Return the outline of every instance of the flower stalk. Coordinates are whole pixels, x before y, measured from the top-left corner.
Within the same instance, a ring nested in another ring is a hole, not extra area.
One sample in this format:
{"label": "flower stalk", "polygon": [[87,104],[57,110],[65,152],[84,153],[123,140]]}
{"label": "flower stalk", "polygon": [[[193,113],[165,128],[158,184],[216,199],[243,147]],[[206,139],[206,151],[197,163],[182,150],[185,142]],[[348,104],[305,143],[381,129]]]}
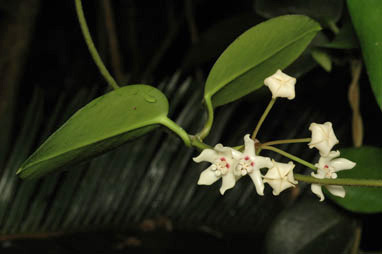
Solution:
{"label": "flower stalk", "polygon": [[266,142],[261,145],[265,146],[268,146],[282,144],[299,143],[303,143],[310,142],[311,140],[311,138],[303,138],[299,139],[294,139],[278,140]]}
{"label": "flower stalk", "polygon": [[260,147],[265,150],[270,150],[278,153],[299,163],[310,168],[314,170],[317,170],[317,167],[316,167],[312,164],[300,158],[286,152],[282,150],[271,146],[265,145],[261,145]]}
{"label": "flower stalk", "polygon": [[299,174],[294,174],[294,176],[295,180],[313,184],[332,185],[352,186],[373,187],[382,187],[382,180],[372,179],[362,179],[344,178],[340,178],[332,179],[328,178],[320,179],[310,176]]}
{"label": "flower stalk", "polygon": [[260,128],[264,121],[274,104],[276,100],[276,98],[272,98],[265,110],[260,119],[252,135],[252,140],[255,140]]}

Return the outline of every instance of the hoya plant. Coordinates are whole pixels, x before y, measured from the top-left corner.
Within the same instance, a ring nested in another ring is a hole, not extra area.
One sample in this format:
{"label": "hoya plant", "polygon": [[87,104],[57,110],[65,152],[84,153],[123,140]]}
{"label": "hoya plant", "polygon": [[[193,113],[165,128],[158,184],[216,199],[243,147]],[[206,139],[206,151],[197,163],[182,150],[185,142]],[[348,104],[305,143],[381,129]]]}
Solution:
{"label": "hoya plant", "polygon": [[[305,123],[311,135],[265,141],[261,134],[261,128],[264,122],[278,121],[272,117],[272,108],[277,107],[280,100],[286,108],[286,112],[293,113],[287,106],[289,102],[301,96],[295,88],[299,85],[299,74],[294,75],[289,73],[297,60],[308,54],[325,70],[330,71],[332,62],[327,49],[352,47],[351,42],[341,40],[342,31],[335,26],[336,14],[320,17],[312,15],[290,14],[274,12],[278,4],[274,1],[257,1],[256,6],[261,13],[269,19],[250,28],[234,40],[221,54],[212,67],[204,84],[202,103],[205,109],[206,117],[202,127],[196,133],[190,133],[168,116],[172,106],[165,94],[154,85],[138,83],[121,86],[108,71],[98,54],[87,26],[82,7],[81,0],[75,0],[76,11],[83,35],[92,57],[100,72],[112,90],[93,100],[75,113],[59,128],[44,141],[22,164],[16,173],[22,179],[34,179],[85,161],[105,153],[143,135],[150,136],[160,126],[179,138],[184,146],[191,150],[197,150],[199,154],[193,158],[193,163],[206,162],[207,167],[200,174],[199,179],[194,179],[195,185],[213,185],[220,184],[220,195],[227,195],[243,178],[249,178],[255,193],[261,198],[268,193],[267,188],[271,189],[274,197],[291,190],[300,184],[308,184],[318,203],[328,197],[339,205],[350,211],[368,213],[382,211],[381,193],[382,177],[378,163],[375,159],[381,152],[381,148],[361,146],[362,140],[359,128],[359,117],[353,121],[355,146],[342,149],[336,148],[340,143],[336,135],[336,126],[329,121]],[[247,95],[257,93],[268,99],[269,103],[264,105],[256,101],[251,101],[253,107],[263,108],[264,112],[255,125],[246,130],[241,142],[233,146],[226,145],[221,142],[211,144],[206,141],[217,125],[224,129],[233,123],[222,123],[217,120],[215,113],[222,105],[227,111],[233,102],[245,99]],[[359,2],[348,0],[349,9],[357,34],[361,34],[360,40],[372,86],[378,102],[381,107],[381,91],[380,61],[373,56],[376,49],[369,47],[369,40],[375,40],[371,34],[361,35],[366,30],[364,22],[359,20],[357,8],[363,8]],[[319,159],[312,161],[303,160],[303,154],[297,154],[278,148],[278,145],[295,144],[303,146],[306,151],[314,151]],[[336,35],[332,41],[320,40],[325,35],[321,31],[323,27],[331,29]],[[309,174],[294,172],[297,164],[309,169]],[[279,161],[276,156],[265,154],[266,150],[284,157],[289,161]],[[360,68],[353,62],[354,73]],[[342,114],[333,107],[332,112],[338,115]],[[297,126],[283,126],[292,129]],[[357,103],[357,97],[352,102]]]}

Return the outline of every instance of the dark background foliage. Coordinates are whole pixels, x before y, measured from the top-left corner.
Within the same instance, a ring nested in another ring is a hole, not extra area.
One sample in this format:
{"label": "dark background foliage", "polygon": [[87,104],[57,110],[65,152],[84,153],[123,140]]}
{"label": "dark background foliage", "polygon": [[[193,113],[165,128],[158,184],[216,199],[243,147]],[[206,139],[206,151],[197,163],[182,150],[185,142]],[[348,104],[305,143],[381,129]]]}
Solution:
{"label": "dark background foliage", "polygon": [[[0,5],[0,226],[1,253],[28,253],[47,250],[51,253],[90,253],[165,252],[171,250],[194,252],[212,248],[218,252],[239,251],[249,247],[252,252],[267,253],[350,253],[356,241],[364,251],[382,251],[380,244],[372,232],[381,224],[381,214],[371,215],[353,214],[337,206],[329,200],[321,204],[310,192],[310,187],[305,184],[274,198],[268,188],[265,198],[259,198],[248,180],[239,181],[239,186],[222,197],[218,193],[219,184],[206,187],[196,186],[198,176],[205,165],[195,165],[190,158],[198,153],[180,145],[178,140],[158,130],[105,155],[61,173],[54,174],[34,182],[23,182],[14,175],[18,165],[53,131],[74,112],[93,98],[104,93],[108,89],[91,58],[82,37],[75,13],[73,1],[1,0]],[[170,98],[171,116],[193,134],[203,123],[202,90],[205,79],[216,58],[236,37],[250,27],[266,19],[256,14],[254,1],[117,1],[83,1],[87,21],[100,54],[120,84],[146,83],[159,87]],[[336,64],[329,74],[311,60],[305,73],[301,73],[302,65],[293,67],[301,77],[298,81],[295,101],[279,101],[260,132],[261,140],[302,137],[310,135],[307,129],[311,121],[319,122],[332,121],[342,147],[351,146],[351,110],[346,96],[351,77],[349,63],[340,59],[361,57],[359,49],[348,51],[330,51]],[[252,130],[266,105],[269,94],[263,89],[239,101],[219,108],[213,134],[207,141],[211,144],[222,142],[228,145],[240,144],[243,135]],[[366,73],[363,70],[360,82],[361,94],[361,111],[365,127],[364,144],[381,147],[380,130],[380,111],[371,90]],[[310,161],[316,160],[315,154],[302,145],[291,145],[282,147]],[[339,25],[347,14],[345,5]],[[334,36],[329,31],[324,30],[329,39]],[[298,166],[296,171],[305,172],[305,168]]]}

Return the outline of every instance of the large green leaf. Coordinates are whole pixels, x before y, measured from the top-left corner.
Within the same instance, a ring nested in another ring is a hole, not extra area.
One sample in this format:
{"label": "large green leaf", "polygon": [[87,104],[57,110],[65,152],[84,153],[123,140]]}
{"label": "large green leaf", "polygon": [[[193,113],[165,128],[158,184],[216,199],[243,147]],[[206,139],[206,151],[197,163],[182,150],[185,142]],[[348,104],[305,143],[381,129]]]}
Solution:
{"label": "large green leaf", "polygon": [[361,1],[357,0],[347,0],[348,7],[355,30],[360,42],[361,47],[364,60],[365,60],[367,70],[373,91],[380,109],[382,109],[382,32],[381,28],[382,24],[382,1],[378,0],[365,0]]}
{"label": "large green leaf", "polygon": [[214,65],[207,79],[205,89],[205,97],[210,99],[211,97],[214,107],[228,103],[248,94],[261,87],[265,78],[273,74],[278,69],[282,69],[286,67],[296,59],[304,50],[320,29],[319,24],[306,16],[298,15],[286,15],[266,21],[248,30],[236,39],[221,55]]}
{"label": "large green leaf", "polygon": [[157,126],[163,119],[167,119],[167,114],[169,108],[167,98],[156,88],[146,85],[131,85],[113,91],[95,99],[78,111],[63,125],[44,142],[22,165],[17,173],[23,178],[33,178],[41,176],[55,169],[71,164],[79,162],[105,152],[118,146],[133,138],[143,135]]}
{"label": "large green leaf", "polygon": [[[370,147],[365,146],[360,148],[350,148],[341,150],[341,157],[349,159],[357,163],[357,165],[352,169],[338,172],[338,178],[378,179],[382,179],[382,148]],[[356,212],[369,213],[382,212],[382,188],[362,187],[345,186],[346,194],[345,198],[336,197],[326,192],[336,203],[347,209]]]}

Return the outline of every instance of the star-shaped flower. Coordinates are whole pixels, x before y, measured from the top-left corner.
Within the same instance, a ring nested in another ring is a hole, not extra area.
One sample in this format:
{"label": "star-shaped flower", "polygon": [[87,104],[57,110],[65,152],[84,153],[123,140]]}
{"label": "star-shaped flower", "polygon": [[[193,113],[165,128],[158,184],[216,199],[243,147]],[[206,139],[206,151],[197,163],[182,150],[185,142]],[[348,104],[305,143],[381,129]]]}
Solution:
{"label": "star-shaped flower", "polygon": [[199,185],[210,185],[222,178],[222,184],[219,192],[223,195],[227,189],[233,188],[238,178],[234,176],[233,170],[236,166],[237,162],[233,157],[233,153],[235,150],[229,147],[225,147],[221,144],[217,144],[213,149],[204,149],[199,156],[193,158],[194,161],[200,163],[198,162],[206,161],[211,163],[211,165],[201,173],[198,182]]}
{"label": "star-shaped flower", "polygon": [[[328,156],[320,158],[318,163],[314,165],[318,168],[317,173],[312,173],[311,175],[316,178],[322,179],[327,178],[335,179],[337,176],[336,172],[344,170],[348,170],[353,168],[357,164],[345,158],[341,158],[333,159],[340,155],[340,153],[337,149],[337,151],[331,151]],[[342,186],[332,185],[324,185],[330,193],[336,196],[345,197],[345,190]],[[320,202],[324,200],[324,196],[322,190],[322,185],[318,184],[312,184],[311,187],[312,192],[316,194],[320,198]]]}
{"label": "star-shaped flower", "polygon": [[237,161],[236,168],[235,166],[234,174],[238,176],[243,176],[247,174],[250,176],[255,186],[256,190],[259,195],[264,195],[263,191],[264,189],[264,185],[260,171],[261,168],[269,168],[273,166],[273,165],[270,159],[266,157],[258,156],[255,153],[255,142],[251,139],[249,134],[244,136],[244,142],[245,148],[243,153],[236,151],[232,154]]}
{"label": "star-shaped flower", "polygon": [[264,84],[270,88],[272,94],[272,98],[283,97],[287,98],[290,100],[295,98],[295,90],[296,78],[290,76],[284,73],[281,70],[277,70],[277,72],[264,80]]}
{"label": "star-shaped flower", "polygon": [[284,190],[291,187],[294,187],[298,182],[294,180],[293,171],[294,166],[293,162],[285,163],[279,163],[272,160],[274,166],[270,169],[268,171],[264,177],[264,183],[268,183],[273,189],[273,193],[274,195],[278,195]]}
{"label": "star-shaped flower", "polygon": [[312,133],[312,136],[311,141],[308,145],[310,149],[314,147],[319,150],[321,156],[328,156],[329,153],[333,147],[333,146],[339,142],[334,133],[331,122],[326,122],[323,124],[311,123],[309,129]]}

